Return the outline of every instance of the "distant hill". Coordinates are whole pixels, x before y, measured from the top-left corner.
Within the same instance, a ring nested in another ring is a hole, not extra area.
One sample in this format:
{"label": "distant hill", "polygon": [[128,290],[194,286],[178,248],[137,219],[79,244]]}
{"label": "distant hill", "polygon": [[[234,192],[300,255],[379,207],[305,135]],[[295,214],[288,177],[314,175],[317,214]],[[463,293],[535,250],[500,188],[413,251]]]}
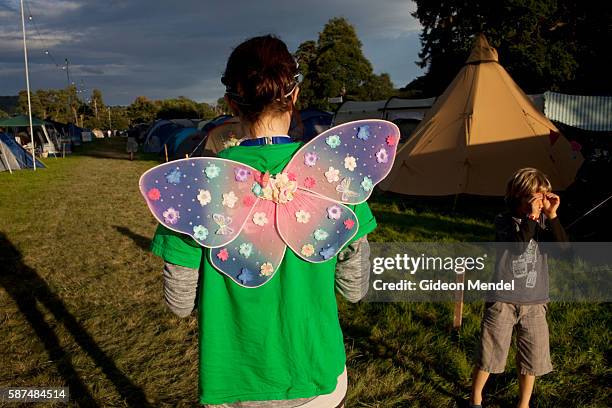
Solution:
{"label": "distant hill", "polygon": [[2,110],[6,112],[11,115],[14,114],[18,104],[18,96],[0,96],[0,110]]}

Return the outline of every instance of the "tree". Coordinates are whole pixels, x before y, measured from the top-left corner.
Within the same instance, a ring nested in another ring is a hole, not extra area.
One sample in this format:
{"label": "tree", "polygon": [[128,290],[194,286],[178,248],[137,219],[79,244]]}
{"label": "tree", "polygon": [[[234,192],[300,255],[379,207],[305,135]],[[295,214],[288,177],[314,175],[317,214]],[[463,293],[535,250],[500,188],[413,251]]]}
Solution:
{"label": "tree", "polygon": [[218,99],[216,104],[215,109],[216,114],[220,115],[221,114],[232,114],[231,110],[224,97],[222,97]]}
{"label": "tree", "polygon": [[413,14],[423,25],[418,66],[429,68],[422,81],[424,96],[437,96],[445,89],[467,59],[475,34],[484,33],[492,45],[499,50],[500,62],[527,93],[538,93],[548,90],[575,91],[581,88],[596,92],[612,92],[612,81],[606,71],[610,58],[608,49],[612,34],[609,26],[612,16],[610,3],[587,0],[580,2],[560,2],[556,0],[446,0],[439,2],[416,0],[418,10]]}
{"label": "tree", "polygon": [[[44,109],[39,98],[37,94],[30,92],[30,100],[32,116],[39,118],[44,118]],[[18,100],[17,113],[24,115],[29,115],[28,102],[28,95],[26,90],[19,91]]]}
{"label": "tree", "polygon": [[385,99],[396,93],[388,74],[375,75],[370,62],[364,55],[361,49],[362,45],[353,26],[345,18],[332,18],[325,26],[316,43],[312,41],[306,41],[299,46],[295,55],[300,64],[300,69],[305,77],[301,86],[300,107],[315,107],[323,109],[330,109],[331,105],[328,101],[329,97],[343,96],[346,100],[360,100]]}
{"label": "tree", "polygon": [[1,109],[0,110],[0,118],[5,118],[9,117],[9,114]]}
{"label": "tree", "polygon": [[99,112],[104,112],[106,108],[102,96],[102,92],[98,89],[93,89],[92,94],[90,100],[90,107],[94,114],[96,120],[99,120],[100,116]]}
{"label": "tree", "polygon": [[127,113],[131,123],[149,122],[155,119],[157,114],[158,109],[154,103],[147,98],[143,96],[138,96],[134,101],[127,109]]}
{"label": "tree", "polygon": [[300,95],[298,99],[298,108],[306,108],[312,105],[316,104],[316,97],[312,85],[312,72],[316,69],[315,64],[317,56],[317,43],[311,39],[300,44],[294,55],[299,64],[299,72],[303,75],[303,80],[300,86]]}

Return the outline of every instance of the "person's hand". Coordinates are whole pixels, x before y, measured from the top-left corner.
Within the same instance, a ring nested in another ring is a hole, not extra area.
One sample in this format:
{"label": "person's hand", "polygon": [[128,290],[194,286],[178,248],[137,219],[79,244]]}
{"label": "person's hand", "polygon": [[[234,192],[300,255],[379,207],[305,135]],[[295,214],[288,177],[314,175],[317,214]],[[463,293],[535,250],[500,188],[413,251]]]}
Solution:
{"label": "person's hand", "polygon": [[557,210],[560,204],[560,199],[558,195],[548,192],[550,193],[545,193],[542,202],[543,206],[542,208],[545,214],[548,219],[553,219],[557,217]]}
{"label": "person's hand", "polygon": [[535,193],[530,197],[529,202],[531,209],[530,214],[528,215],[531,219],[535,220],[539,219],[541,212],[543,208],[543,203],[544,195],[541,193]]}

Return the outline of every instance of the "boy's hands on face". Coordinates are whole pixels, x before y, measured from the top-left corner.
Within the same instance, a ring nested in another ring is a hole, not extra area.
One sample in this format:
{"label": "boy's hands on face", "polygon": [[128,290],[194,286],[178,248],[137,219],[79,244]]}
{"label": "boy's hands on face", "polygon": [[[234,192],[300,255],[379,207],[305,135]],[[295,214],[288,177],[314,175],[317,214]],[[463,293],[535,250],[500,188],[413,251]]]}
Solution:
{"label": "boy's hands on face", "polygon": [[543,199],[542,201],[544,213],[548,219],[553,219],[557,217],[557,210],[560,204],[560,197],[557,195],[549,192],[543,194]]}
{"label": "boy's hands on face", "polygon": [[543,203],[544,197],[543,193],[535,193],[530,196],[528,203],[529,202],[531,209],[529,216],[529,218],[536,220],[539,218],[544,205]]}

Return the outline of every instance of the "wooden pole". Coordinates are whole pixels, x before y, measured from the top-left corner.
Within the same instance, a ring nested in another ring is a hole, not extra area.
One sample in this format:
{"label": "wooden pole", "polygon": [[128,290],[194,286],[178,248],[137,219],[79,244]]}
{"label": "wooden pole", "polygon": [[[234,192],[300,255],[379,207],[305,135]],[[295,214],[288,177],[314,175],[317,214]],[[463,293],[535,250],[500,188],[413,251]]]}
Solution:
{"label": "wooden pole", "polygon": [[[455,302],[453,322],[453,329],[459,330],[462,324],[462,316],[464,301],[463,303],[464,295],[464,290],[457,290],[455,293]],[[456,283],[464,283],[465,277],[465,273],[457,274],[456,279]]]}
{"label": "wooden pole", "polygon": [[167,146],[168,145],[164,144],[165,157],[165,161],[168,162],[168,153]]}

